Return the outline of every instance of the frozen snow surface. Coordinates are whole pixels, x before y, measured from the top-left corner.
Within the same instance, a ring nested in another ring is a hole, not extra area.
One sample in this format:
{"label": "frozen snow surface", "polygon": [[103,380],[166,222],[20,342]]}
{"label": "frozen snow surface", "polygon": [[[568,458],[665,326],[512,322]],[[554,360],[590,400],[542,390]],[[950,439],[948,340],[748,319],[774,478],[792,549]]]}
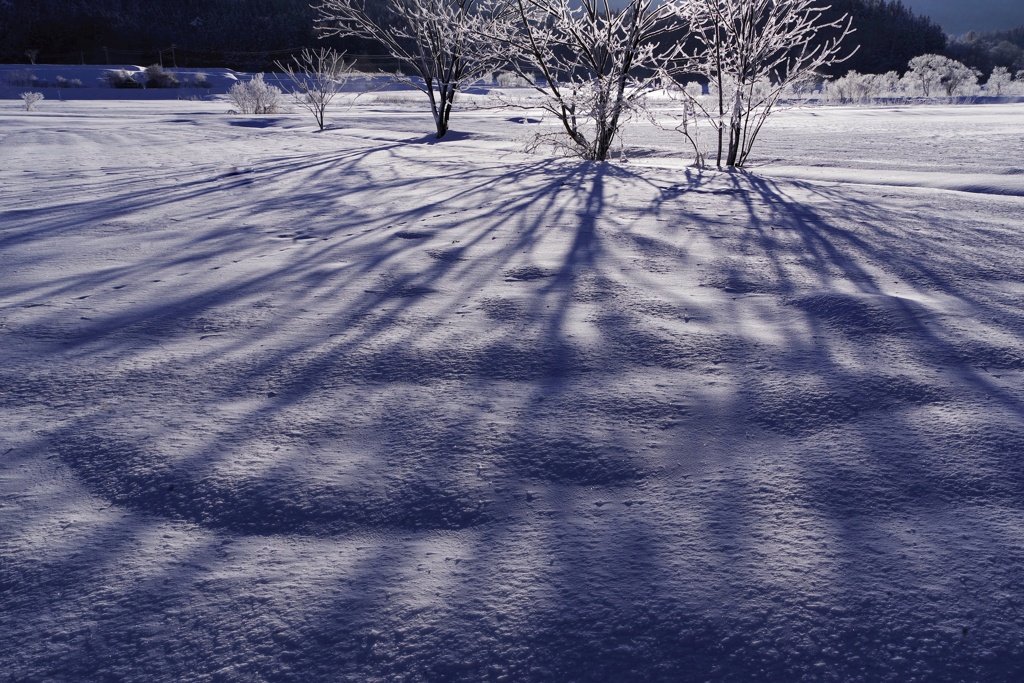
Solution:
{"label": "frozen snow surface", "polygon": [[378,100],[331,112],[323,134],[298,113],[263,118],[227,116],[224,102],[59,102],[50,97],[32,114],[8,99],[0,107],[0,681],[1019,681],[1024,669],[1024,105],[794,110],[770,122],[751,173],[687,170],[683,142],[651,127],[630,129],[629,163],[593,164],[522,153],[523,143],[543,121],[500,110],[456,111],[451,139],[433,142],[429,115]]}

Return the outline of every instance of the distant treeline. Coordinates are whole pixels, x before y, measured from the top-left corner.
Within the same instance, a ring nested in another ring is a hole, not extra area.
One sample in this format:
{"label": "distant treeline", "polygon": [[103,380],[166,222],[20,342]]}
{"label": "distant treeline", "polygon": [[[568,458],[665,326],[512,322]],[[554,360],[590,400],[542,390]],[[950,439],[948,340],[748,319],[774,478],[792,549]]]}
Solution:
{"label": "distant treeline", "polygon": [[830,0],[822,3],[832,6],[828,13],[829,18],[837,18],[848,13],[852,18],[856,32],[849,38],[851,45],[860,45],[857,52],[848,60],[837,66],[830,75],[840,76],[851,70],[863,73],[885,73],[891,71],[905,72],[910,59],[922,54],[942,53],[947,43],[946,35],[940,26],[927,17],[916,15],[899,0]]}
{"label": "distant treeline", "polygon": [[1024,70],[1024,25],[1005,31],[971,32],[950,41],[945,53],[952,58],[977,69],[987,75],[996,67],[1005,67],[1012,73]]}
{"label": "distant treeline", "polygon": [[[29,50],[39,63],[147,64],[182,67],[224,66],[244,70],[265,70],[304,47],[325,44],[355,56],[363,68],[394,68],[379,46],[356,39],[319,40],[314,29],[315,12],[305,0],[57,0],[0,0],[0,62],[29,62]],[[856,30],[849,45],[860,44],[858,52],[829,75],[841,75],[851,69],[867,74],[906,70],[907,61],[918,54],[953,52],[949,55],[987,72],[1013,51],[1001,44],[1021,47],[1023,28],[1001,34],[975,34],[949,43],[941,28],[927,17],[916,15],[898,0],[822,0],[822,5],[830,5],[829,16],[851,13]]]}
{"label": "distant treeline", "polygon": [[[314,10],[302,0],[0,0],[0,62],[27,62],[26,50],[38,50],[38,63],[149,64],[184,67],[225,66],[245,70],[265,70],[290,52],[321,44],[314,30]],[[344,49],[369,49],[368,54],[381,54],[379,50],[350,41],[343,45],[334,40],[332,46]]]}

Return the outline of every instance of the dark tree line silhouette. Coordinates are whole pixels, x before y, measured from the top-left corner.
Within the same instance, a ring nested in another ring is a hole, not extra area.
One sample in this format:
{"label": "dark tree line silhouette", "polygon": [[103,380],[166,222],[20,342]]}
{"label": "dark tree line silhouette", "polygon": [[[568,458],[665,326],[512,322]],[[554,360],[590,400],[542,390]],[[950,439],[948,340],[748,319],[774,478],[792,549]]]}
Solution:
{"label": "dark tree line silhouette", "polygon": [[859,50],[849,59],[833,68],[828,75],[840,76],[851,70],[863,73],[885,73],[889,71],[906,72],[908,61],[917,55],[943,52],[948,40],[942,28],[928,17],[916,15],[899,0],[829,0],[826,4],[831,5],[829,16],[852,15],[855,32],[852,37],[852,43],[860,46]]}
{"label": "dark tree line silhouette", "polygon": [[[368,41],[352,37],[321,40],[314,31],[315,10],[307,2],[290,0],[21,0],[0,0],[0,62],[21,62],[33,60],[40,63],[159,64],[178,67],[225,66],[249,70],[270,70],[276,62],[307,47],[329,46],[357,57],[362,67],[394,68],[382,48]],[[862,46],[852,58],[833,68],[831,75],[840,75],[851,69],[867,74],[906,69],[910,58],[921,54],[949,52],[951,56],[987,72],[997,65],[1012,67],[1024,42],[1024,28],[998,34],[973,34],[948,42],[942,28],[925,16],[916,15],[899,0],[822,0],[833,14],[851,13],[856,31],[852,41]]]}
{"label": "dark tree line silhouette", "polygon": [[981,32],[970,32],[951,41],[947,47],[946,54],[952,58],[976,69],[987,75],[996,67],[1004,67],[1012,73],[1024,70],[1024,25],[1009,30]]}

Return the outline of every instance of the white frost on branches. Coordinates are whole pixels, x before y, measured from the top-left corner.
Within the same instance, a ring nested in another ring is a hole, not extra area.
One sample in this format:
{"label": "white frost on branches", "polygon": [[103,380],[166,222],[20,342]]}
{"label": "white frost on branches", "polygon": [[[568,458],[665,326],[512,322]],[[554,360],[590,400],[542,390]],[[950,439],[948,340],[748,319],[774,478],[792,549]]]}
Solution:
{"label": "white frost on branches", "polygon": [[920,88],[923,97],[931,97],[943,93],[948,97],[973,94],[976,89],[979,72],[959,62],[944,56],[935,54],[926,54],[911,59],[908,65],[910,70],[908,74]]}
{"label": "white frost on branches", "polygon": [[429,99],[438,138],[444,137],[449,128],[449,120],[457,93],[490,72],[493,67],[491,44],[484,37],[486,24],[494,20],[493,12],[498,5],[488,0],[382,0],[376,3],[369,0],[326,0],[316,7],[319,15],[317,29],[321,35],[355,36],[380,42],[394,58],[409,68],[418,78],[400,77],[403,81],[425,93]]}
{"label": "white frost on branches", "polygon": [[[824,19],[827,8],[818,0],[685,0],[677,5],[679,13],[690,25],[697,47],[678,71],[683,74],[692,73],[694,63],[708,80],[713,97],[710,104],[697,100],[690,100],[697,114],[711,124],[717,143],[717,166],[743,167],[763,125],[775,108],[782,93],[800,90],[802,84],[813,81],[823,67],[843,61],[853,53],[842,55],[842,42],[852,32],[850,16],[831,21]],[[833,35],[823,40],[816,40],[822,30],[833,30]]]}
{"label": "white frost on branches", "polygon": [[292,95],[297,104],[311,113],[314,117],[320,130],[324,130],[326,109],[353,74],[353,65],[345,62],[344,53],[339,53],[329,48],[322,48],[318,50],[305,49],[299,56],[293,56],[293,63],[283,64],[279,62],[277,66],[288,76],[292,83]]}
{"label": "white frost on branches", "polygon": [[1011,71],[1004,67],[995,67],[985,84],[985,90],[986,94],[997,97],[1002,96],[1019,96],[1024,95],[1024,71],[1017,72],[1015,80]]}
{"label": "white frost on branches", "polygon": [[823,93],[829,101],[841,104],[870,104],[880,99],[893,100],[903,96],[903,86],[900,75],[896,71],[891,71],[884,74],[864,74],[850,70],[847,74],[828,83],[823,87]]}
{"label": "white frost on branches", "polygon": [[266,83],[263,74],[257,74],[247,82],[240,82],[233,85],[228,92],[228,96],[238,109],[238,113],[245,114],[272,114],[280,112],[280,102],[281,90],[275,86]]}
{"label": "white frost on branches", "polygon": [[626,118],[643,107],[644,99],[679,48],[659,46],[657,39],[676,27],[671,20],[675,15],[671,4],[657,4],[652,0],[629,0],[624,6],[616,10],[608,0],[511,0],[512,17],[498,41],[505,47],[505,59],[526,83],[544,96],[543,108],[555,116],[562,129],[561,134],[540,137],[537,143],[549,141],[584,159],[603,160],[607,158]]}
{"label": "white frost on branches", "polygon": [[25,104],[26,111],[33,111],[36,104],[44,99],[44,95],[41,92],[28,92],[20,93],[20,97]]}
{"label": "white frost on branches", "polygon": [[[710,98],[679,89],[686,103],[683,123],[678,127],[692,142],[699,165],[704,160],[695,136],[698,121],[709,123],[717,140],[717,166],[743,167],[761,128],[783,94],[799,92],[817,79],[822,68],[841,61],[841,43],[852,31],[849,16],[829,22],[822,0],[490,0],[324,0],[317,6],[320,35],[356,36],[381,43],[391,56],[414,74],[402,80],[428,95],[439,139],[447,132],[456,93],[501,65],[543,96],[541,106],[559,122],[559,133],[539,136],[535,143],[551,142],[571,154],[590,160],[606,160],[627,119],[642,113],[652,118],[646,104],[649,94],[669,83],[701,76],[709,83]],[[818,37],[822,31],[832,32],[823,41]]]}

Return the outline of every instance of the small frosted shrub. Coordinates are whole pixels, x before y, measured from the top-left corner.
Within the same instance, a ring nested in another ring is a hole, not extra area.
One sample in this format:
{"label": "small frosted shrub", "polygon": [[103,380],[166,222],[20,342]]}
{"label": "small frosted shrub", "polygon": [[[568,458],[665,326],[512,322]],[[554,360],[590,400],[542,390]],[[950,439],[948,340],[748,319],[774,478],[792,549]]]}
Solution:
{"label": "small frosted shrub", "polygon": [[80,88],[85,87],[80,79],[69,79],[58,75],[56,78],[56,87],[61,88]]}
{"label": "small frosted shrub", "polygon": [[877,84],[879,95],[884,98],[891,99],[899,99],[905,96],[902,86],[901,75],[896,71],[890,71],[883,74],[876,75]]}
{"label": "small frosted shrub", "polygon": [[288,77],[292,84],[291,93],[296,103],[314,115],[320,130],[324,130],[326,109],[353,74],[353,63],[345,63],[344,53],[339,53],[329,47],[316,50],[305,49],[299,56],[293,56],[292,63],[278,65]]}
{"label": "small frosted shrub", "polygon": [[232,86],[228,93],[229,98],[235,106],[238,113],[243,114],[274,114],[280,111],[281,90],[275,86],[265,83],[263,74],[257,74],[249,82],[239,82]]}
{"label": "small frosted shrub", "polygon": [[153,64],[146,68],[145,72],[146,76],[146,87],[151,88],[177,88],[180,84],[174,74],[166,70],[158,64]]}
{"label": "small frosted shrub", "polygon": [[826,89],[829,100],[843,104],[868,104],[881,95],[882,82],[876,74],[862,74],[855,71],[850,71],[844,76],[829,83]]}
{"label": "small frosted shrub", "polygon": [[510,72],[498,72],[495,79],[499,87],[508,88],[516,88],[529,87],[529,82],[518,74]]}
{"label": "small frosted shrub", "polygon": [[44,94],[37,92],[25,92],[20,94],[20,98],[24,101],[26,111],[33,111],[36,104],[44,99]]}
{"label": "small frosted shrub", "polygon": [[[750,83],[745,86],[744,95],[751,101],[756,102],[764,99],[773,88],[772,84],[767,78],[762,78]],[[724,79],[722,96],[725,102],[730,102],[734,101],[736,93],[737,85],[734,79]],[[717,99],[719,96],[719,90],[718,83],[712,79],[708,84],[708,94]]]}
{"label": "small frosted shrub", "polygon": [[38,78],[31,72],[26,70],[24,71],[13,71],[8,74],[7,79],[7,83],[9,87],[38,87]]}
{"label": "small frosted shrub", "polygon": [[144,88],[143,84],[136,79],[134,74],[126,70],[113,70],[107,74],[108,83],[114,88],[131,89]]}
{"label": "small frosted shrub", "polygon": [[816,73],[809,73],[806,77],[793,80],[787,84],[783,89],[783,98],[793,100],[807,100],[825,94],[827,90],[827,81],[825,77]]}

